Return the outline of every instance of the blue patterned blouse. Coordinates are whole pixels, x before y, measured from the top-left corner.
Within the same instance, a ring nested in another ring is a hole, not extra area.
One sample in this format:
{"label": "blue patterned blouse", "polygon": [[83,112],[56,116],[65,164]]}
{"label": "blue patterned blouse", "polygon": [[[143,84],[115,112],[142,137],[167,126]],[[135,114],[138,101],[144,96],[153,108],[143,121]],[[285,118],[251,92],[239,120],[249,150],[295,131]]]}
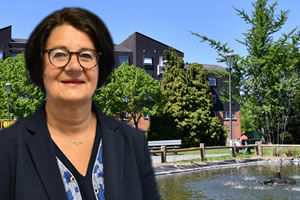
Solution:
{"label": "blue patterned blouse", "polygon": [[[102,140],[100,140],[100,144],[99,144],[96,158],[94,164],[92,172],[92,185],[95,197],[96,200],[104,200],[104,173],[103,169],[102,150],[103,150],[102,145]],[[71,172],[63,163],[58,157],[56,157],[59,168],[64,185],[68,200],[80,200],[84,199],[82,196],[78,182],[75,177]]]}

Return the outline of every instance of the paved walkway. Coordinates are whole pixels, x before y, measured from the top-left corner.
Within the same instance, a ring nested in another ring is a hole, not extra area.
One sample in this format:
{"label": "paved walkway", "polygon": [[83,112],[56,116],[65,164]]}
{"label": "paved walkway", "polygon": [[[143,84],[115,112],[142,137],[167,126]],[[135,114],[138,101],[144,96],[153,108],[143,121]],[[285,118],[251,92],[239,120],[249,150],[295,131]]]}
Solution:
{"label": "paved walkway", "polygon": [[[200,160],[200,154],[198,155],[167,155],[167,162],[175,162],[183,160],[189,160],[199,158]],[[161,157],[160,155],[158,156],[151,156],[152,160],[152,163],[161,163]],[[206,154],[205,157],[211,157],[226,156],[231,154]]]}

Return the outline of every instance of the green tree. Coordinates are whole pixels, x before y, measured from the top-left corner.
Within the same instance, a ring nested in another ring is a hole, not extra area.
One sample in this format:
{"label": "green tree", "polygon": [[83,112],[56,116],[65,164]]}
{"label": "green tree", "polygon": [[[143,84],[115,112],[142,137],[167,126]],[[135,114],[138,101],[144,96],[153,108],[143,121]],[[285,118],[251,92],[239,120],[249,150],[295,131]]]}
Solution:
{"label": "green tree", "polygon": [[[250,16],[243,10],[234,8],[241,17],[250,27],[244,34],[244,41],[238,41],[247,48],[248,55],[244,57],[238,56],[235,62],[234,69],[236,78],[233,78],[234,85],[238,85],[243,94],[239,101],[242,105],[243,114],[251,116],[242,116],[244,119],[254,120],[250,123],[242,125],[248,129],[259,129],[267,142],[280,143],[284,142],[285,134],[289,123],[291,110],[296,101],[296,91],[299,86],[299,68],[300,64],[299,47],[299,31],[295,28],[287,34],[283,34],[277,41],[273,35],[280,30],[287,20],[288,11],[281,11],[279,15],[275,14],[276,2],[268,6],[268,0],[258,0],[252,4],[254,10]],[[193,34],[201,38],[203,42],[208,41],[211,47],[216,49],[220,56],[219,61],[224,62],[226,54],[233,50],[227,47],[227,43],[223,44],[193,32]],[[247,122],[247,120],[241,122]]]}
{"label": "green tree", "polygon": [[[183,139],[183,146],[198,146],[201,141],[208,145],[212,144],[223,143],[226,139],[224,130],[219,120],[212,117],[212,97],[209,86],[207,71],[203,69],[202,65],[194,63],[185,71],[183,59],[179,57],[174,49],[173,50],[164,52],[167,61],[166,70],[163,75],[162,87],[166,95],[167,101],[163,117],[170,116],[168,119],[173,119],[176,123],[169,123],[165,129],[168,130],[170,135],[174,136],[174,133],[178,134],[177,138]],[[160,128],[161,131],[164,128]]]}
{"label": "green tree", "polygon": [[158,113],[158,114],[151,117],[149,127],[147,131],[148,137],[149,140],[170,139],[183,139],[183,145],[186,145],[185,138],[188,136],[181,126],[177,125],[184,119],[184,107],[186,103],[186,99],[187,88],[185,80],[185,76],[184,63],[183,59],[179,57],[176,53],[175,49],[170,49],[170,51],[164,51],[166,62],[166,70],[163,74],[163,79],[161,82],[161,86],[162,90],[166,97],[166,103],[162,113]]}
{"label": "green tree", "polygon": [[298,88],[296,92],[296,94],[295,103],[294,103],[290,113],[290,120],[288,121],[287,130],[287,138],[289,135],[292,139],[292,141],[291,142],[287,141],[287,143],[300,143],[300,88]]}
{"label": "green tree", "polygon": [[207,145],[211,145],[224,144],[226,140],[225,131],[217,117],[212,117],[212,96],[208,80],[208,75],[207,71],[203,68],[201,64],[194,63],[187,68],[187,73],[186,80],[188,88],[187,90],[188,92],[187,99],[186,114],[185,118],[182,123],[183,126],[187,126],[189,131],[189,140],[191,146],[197,146],[201,142]]}
{"label": "green tree", "polygon": [[179,57],[174,49],[170,50],[172,51],[165,51],[165,58],[167,62],[166,65],[166,70],[163,74],[163,79],[161,83],[162,84],[162,88],[166,95],[168,99],[167,103],[166,101],[165,111],[172,114],[172,116],[176,118],[176,122],[179,123],[184,117],[184,112],[183,108],[185,107],[186,103],[186,99],[187,89],[185,73],[184,64],[183,58]]}
{"label": "green tree", "polygon": [[10,119],[15,117],[18,119],[27,116],[35,111],[45,97],[44,93],[38,88],[34,86],[25,67],[24,57],[23,54],[20,54],[15,57],[10,57],[0,61],[0,107],[0,114],[1,118],[7,118],[7,95],[5,89],[5,84],[9,82],[12,84],[12,88],[10,96]]}
{"label": "green tree", "polygon": [[130,65],[129,67],[128,63],[124,63],[115,70],[109,77],[105,83],[103,87],[97,90],[94,96],[96,103],[106,114],[111,115],[117,118],[122,119],[126,118],[126,113],[129,114],[129,119],[133,121],[136,128],[138,128],[138,124],[141,118],[144,114],[153,115],[161,111],[163,107],[164,102],[164,98],[163,94],[160,89],[160,85],[158,81],[150,77],[143,69]]}
{"label": "green tree", "polygon": [[181,139],[181,133],[177,127],[177,124],[174,117],[168,113],[163,112],[152,115],[150,119],[150,123],[147,129],[147,139],[150,140],[168,140]]}
{"label": "green tree", "polygon": [[[167,60],[166,66],[166,70],[163,74],[163,79],[161,82],[161,86],[167,100],[162,117],[166,117],[171,120],[172,120],[176,123],[164,124],[161,126],[168,126],[163,130],[168,130],[167,134],[173,136],[175,132],[178,134],[176,138],[172,139],[182,139],[183,146],[188,146],[188,131],[184,129],[184,126],[182,126],[182,122],[183,122],[186,115],[185,113],[185,109],[187,102],[187,90],[186,77],[183,58],[179,57],[174,49],[170,49],[170,51],[164,51],[165,57],[166,62]],[[150,123],[150,129],[152,124]]]}

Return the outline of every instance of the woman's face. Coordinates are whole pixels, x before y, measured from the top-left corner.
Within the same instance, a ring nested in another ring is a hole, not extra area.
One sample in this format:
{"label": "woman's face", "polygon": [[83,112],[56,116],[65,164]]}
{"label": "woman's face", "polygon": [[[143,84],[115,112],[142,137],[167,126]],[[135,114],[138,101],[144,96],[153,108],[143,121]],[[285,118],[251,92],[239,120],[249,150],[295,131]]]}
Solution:
{"label": "woman's face", "polygon": [[[83,68],[79,63],[77,58],[77,54],[71,54],[71,58],[69,63],[64,67],[54,67],[50,62],[48,58],[49,54],[45,52],[44,57],[44,61],[43,80],[46,91],[47,101],[51,100],[55,100],[71,102],[80,102],[88,100],[91,100],[93,94],[97,86],[98,80],[98,72],[99,70],[98,65],[88,70]],[[79,30],[68,24],[64,24],[55,28],[50,34],[47,41],[45,46],[45,50],[53,49],[58,47],[67,49],[70,52],[78,52],[84,49],[90,49],[95,50],[95,47],[88,34]],[[59,56],[61,54],[56,54]]]}

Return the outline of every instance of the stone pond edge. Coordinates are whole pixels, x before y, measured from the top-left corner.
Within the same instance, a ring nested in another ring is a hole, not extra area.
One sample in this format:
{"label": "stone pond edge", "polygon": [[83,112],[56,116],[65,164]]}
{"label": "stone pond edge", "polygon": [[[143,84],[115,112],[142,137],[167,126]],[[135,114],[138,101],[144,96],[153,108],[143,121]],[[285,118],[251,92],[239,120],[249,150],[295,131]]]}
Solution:
{"label": "stone pond edge", "polygon": [[180,173],[191,172],[202,170],[213,170],[223,168],[228,168],[244,166],[257,165],[276,163],[287,164],[292,163],[300,165],[300,158],[273,157],[271,158],[256,158],[237,160],[236,159],[219,161],[210,162],[188,163],[167,163],[158,165],[154,165],[153,167],[155,175],[156,176],[168,175]]}

